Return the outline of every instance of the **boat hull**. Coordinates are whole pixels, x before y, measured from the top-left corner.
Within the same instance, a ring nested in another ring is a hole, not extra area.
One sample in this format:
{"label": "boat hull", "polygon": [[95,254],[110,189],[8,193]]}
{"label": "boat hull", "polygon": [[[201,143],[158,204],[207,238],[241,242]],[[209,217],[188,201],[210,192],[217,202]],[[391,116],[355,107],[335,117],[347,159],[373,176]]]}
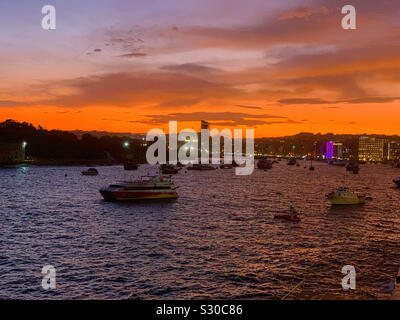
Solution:
{"label": "boat hull", "polygon": [[80,173],[85,176],[97,176],[98,174],[99,173],[85,172]]}
{"label": "boat hull", "polygon": [[178,194],[173,190],[160,190],[154,189],[156,190],[140,191],[142,190],[134,191],[125,191],[127,190],[121,191],[115,190],[101,189],[100,191],[105,201],[125,201],[146,200],[169,199],[174,199],[178,198]]}
{"label": "boat hull", "polygon": [[273,218],[278,219],[283,219],[288,221],[299,222],[302,220],[297,216],[292,216],[288,214],[278,214],[273,216],[275,217]]}
{"label": "boat hull", "polygon": [[364,204],[365,202],[365,197],[353,198],[344,198],[341,197],[337,198],[330,198],[329,200],[332,205],[349,205]]}

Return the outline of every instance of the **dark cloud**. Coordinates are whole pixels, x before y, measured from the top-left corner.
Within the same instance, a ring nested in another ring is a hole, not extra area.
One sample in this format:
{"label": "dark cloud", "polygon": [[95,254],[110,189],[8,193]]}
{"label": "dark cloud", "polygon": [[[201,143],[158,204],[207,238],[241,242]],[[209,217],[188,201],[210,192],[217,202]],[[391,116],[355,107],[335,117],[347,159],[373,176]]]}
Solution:
{"label": "dark cloud", "polygon": [[[311,104],[315,104],[317,105],[324,104],[328,104],[349,103],[353,104],[374,103],[388,103],[393,102],[400,99],[400,97],[362,97],[364,98],[359,98],[339,100],[334,100],[330,101],[318,98],[297,98],[281,99],[277,101],[281,104],[286,105]],[[336,109],[340,109],[340,107],[333,106],[325,107],[325,108]]]}
{"label": "dark cloud", "polygon": [[351,99],[343,101],[344,102],[357,104],[370,103],[388,103],[393,102],[397,100],[400,100],[400,97],[365,97],[363,98]]}
{"label": "dark cloud", "polygon": [[328,14],[330,10],[328,8],[324,7],[317,8],[307,7],[299,7],[295,9],[287,11],[280,15],[279,19],[283,20],[288,19],[298,18],[299,19],[306,19],[315,14],[324,15]]}
{"label": "dark cloud", "polygon": [[225,112],[194,112],[192,113],[173,113],[162,115],[152,115],[146,116],[149,120],[141,121],[131,121],[134,122],[138,122],[156,125],[157,124],[163,124],[169,121],[197,121],[206,120],[215,125],[222,126],[235,126],[240,125],[251,126],[286,123],[299,123],[291,120],[285,117],[268,114],[259,114],[261,115],[247,113]]}
{"label": "dark cloud", "polygon": [[145,53],[133,52],[131,53],[125,54],[117,56],[117,57],[122,58],[142,58],[147,56],[147,54]]}
{"label": "dark cloud", "polygon": [[159,104],[159,107],[165,108],[191,106],[201,101],[201,98],[181,98],[177,99],[169,100]]}
{"label": "dark cloud", "polygon": [[295,90],[303,92],[310,92],[316,90],[328,90],[336,93],[345,98],[351,98],[367,96],[368,92],[361,87],[356,74],[329,74],[328,75],[324,75],[305,77],[298,77],[290,79],[284,81],[288,86],[292,86]]}
{"label": "dark cloud", "polygon": [[19,102],[11,100],[0,100],[0,107],[14,107],[29,106],[33,104],[32,102]]}
{"label": "dark cloud", "polygon": [[262,109],[262,108],[258,106],[242,105],[238,104],[240,105],[236,105],[236,107],[244,108],[249,109]]}
{"label": "dark cloud", "polygon": [[214,72],[218,71],[218,69],[194,63],[185,63],[187,64],[169,65],[163,66],[159,69],[163,70],[176,72],[193,73],[205,73]]}
{"label": "dark cloud", "polygon": [[284,105],[288,105],[307,104],[328,104],[333,102],[328,101],[318,98],[288,98],[286,99],[282,99],[278,100],[279,103]]}
{"label": "dark cloud", "polygon": [[[62,81],[53,84],[55,88],[60,87],[66,87],[71,88],[74,94],[66,95],[57,95],[50,99],[39,102],[44,105],[51,105],[65,107],[108,106],[113,106],[128,107],[144,105],[163,108],[168,107],[189,106],[197,103],[202,100],[224,98],[229,97],[233,98],[238,97],[242,100],[244,93],[240,90],[232,87],[228,85],[220,84],[188,75],[183,73],[161,72],[157,73],[140,72],[136,73],[120,73],[106,74],[89,77],[84,77]],[[36,90],[44,90],[41,86]]]}

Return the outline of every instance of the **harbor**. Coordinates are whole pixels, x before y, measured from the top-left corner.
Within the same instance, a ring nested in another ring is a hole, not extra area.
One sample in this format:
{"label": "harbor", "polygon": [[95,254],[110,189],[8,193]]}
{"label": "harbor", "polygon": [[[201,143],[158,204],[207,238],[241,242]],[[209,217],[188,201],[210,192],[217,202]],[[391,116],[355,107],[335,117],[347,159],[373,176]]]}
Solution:
{"label": "harbor", "polygon": [[[87,167],[22,167],[14,169],[1,169],[3,202],[1,206],[5,223],[0,240],[13,254],[3,253],[0,260],[5,273],[14,277],[1,277],[2,297],[32,299],[36,298],[161,299],[217,298],[254,299],[299,299],[325,298],[336,299],[390,299],[393,293],[385,289],[393,280],[400,264],[399,241],[398,190],[391,180],[398,173],[398,169],[383,165],[367,165],[355,176],[344,168],[315,162],[315,172],[296,166],[288,166],[285,161],[277,161],[270,170],[255,170],[250,176],[236,176],[233,169],[189,170],[184,167],[170,178],[177,187],[178,199],[138,202],[105,202],[99,191],[100,187],[109,185],[119,180],[135,180],[145,175],[155,175],[158,168],[142,164],[136,171],[125,171],[122,165],[97,167],[98,175],[84,177],[81,173]],[[325,195],[344,184],[373,198],[362,205],[332,206]],[[35,275],[37,261],[51,262],[59,268],[58,290],[52,293],[36,289],[35,283],[40,280],[40,274]],[[341,285],[341,268],[349,263],[357,268],[357,290],[343,291]],[[274,218],[275,213],[286,213],[291,204],[302,217],[299,223]]]}

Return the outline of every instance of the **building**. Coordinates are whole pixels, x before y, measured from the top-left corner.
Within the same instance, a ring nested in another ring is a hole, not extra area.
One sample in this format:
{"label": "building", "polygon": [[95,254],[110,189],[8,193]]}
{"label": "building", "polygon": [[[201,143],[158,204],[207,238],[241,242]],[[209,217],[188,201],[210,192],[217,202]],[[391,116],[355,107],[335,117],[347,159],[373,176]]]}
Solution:
{"label": "building", "polygon": [[388,147],[387,156],[388,160],[400,160],[400,142],[396,141],[392,141],[388,143]]}
{"label": "building", "polygon": [[1,142],[0,140],[0,165],[9,164],[13,164],[20,163],[25,160],[25,149],[26,143],[19,143]]}
{"label": "building", "polygon": [[343,143],[339,142],[329,141],[328,142],[324,142],[320,144],[320,148],[319,155],[320,156],[324,159],[334,159],[332,158],[341,159],[343,158]]}
{"label": "building", "polygon": [[339,142],[333,142],[333,154],[335,158],[339,159],[343,159],[343,143]]}
{"label": "building", "polygon": [[209,122],[202,120],[201,121],[201,129],[209,130]]}
{"label": "building", "polygon": [[326,141],[325,155],[325,159],[332,159],[334,156],[334,143],[331,141],[327,142]]}
{"label": "building", "polygon": [[384,151],[384,146],[385,142],[384,139],[381,139],[373,137],[365,136],[361,136],[359,139],[359,153],[358,151],[359,160],[368,161],[381,161],[385,158]]}

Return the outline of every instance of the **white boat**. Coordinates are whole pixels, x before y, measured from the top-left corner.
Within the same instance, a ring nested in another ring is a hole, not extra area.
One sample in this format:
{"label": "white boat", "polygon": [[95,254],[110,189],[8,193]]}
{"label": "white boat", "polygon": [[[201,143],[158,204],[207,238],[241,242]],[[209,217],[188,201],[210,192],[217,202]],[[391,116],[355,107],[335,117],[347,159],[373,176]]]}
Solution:
{"label": "white boat", "polygon": [[347,205],[360,204],[365,203],[366,197],[365,195],[360,195],[354,192],[353,191],[346,187],[340,187],[337,191],[329,193],[327,196],[332,205]]}
{"label": "white boat", "polygon": [[126,181],[114,183],[107,187],[100,189],[100,191],[105,201],[149,200],[164,199],[174,199],[178,197],[174,183],[168,178],[162,175],[161,170],[157,176],[142,176],[139,180],[133,181]]}

